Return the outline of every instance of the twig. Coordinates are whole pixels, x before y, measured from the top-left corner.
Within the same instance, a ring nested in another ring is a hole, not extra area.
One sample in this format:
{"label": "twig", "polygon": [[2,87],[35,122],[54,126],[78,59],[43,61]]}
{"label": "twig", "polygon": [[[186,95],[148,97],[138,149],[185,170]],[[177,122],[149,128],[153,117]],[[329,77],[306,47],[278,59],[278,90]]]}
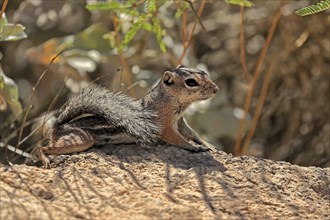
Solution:
{"label": "twig", "polygon": [[[186,28],[187,24],[186,26],[187,18],[187,9],[185,9],[182,13],[181,17],[182,23],[182,31],[181,29],[182,35],[182,40],[183,44],[185,43],[187,38],[186,36],[187,32]],[[175,0],[174,2],[177,8],[178,11],[182,6],[181,6],[181,2],[179,0]]]}
{"label": "twig", "polygon": [[281,11],[282,5],[278,8],[278,9],[274,17],[265,42],[255,68],[253,79],[249,84],[249,89],[247,95],[245,99],[244,108],[244,117],[240,120],[238,133],[237,134],[236,142],[234,148],[234,154],[237,155],[241,155],[241,150],[240,148],[242,135],[244,130],[246,118],[248,112],[251,104],[253,93],[254,92],[256,83],[260,75],[260,71],[267,53],[269,47],[276,28],[279,21],[282,15]]}
{"label": "twig", "polygon": [[20,139],[21,141],[24,125],[26,123],[27,117],[31,108],[32,108],[32,101],[35,91],[39,84],[41,80],[47,72],[50,67],[57,57],[61,55],[63,52],[69,48],[73,47],[72,46],[68,46],[61,51],[54,57],[52,59],[45,69],[42,73],[41,75],[34,86],[33,86],[29,101],[28,107],[24,116],[23,120],[19,134],[19,137],[16,146],[17,149],[19,147]]}
{"label": "twig", "polygon": [[117,75],[119,72],[120,75],[119,84],[117,88],[116,87],[115,92],[118,92],[119,90],[123,85],[122,81],[123,75],[122,68],[123,67],[119,66],[116,71]]}
{"label": "twig", "polygon": [[[22,144],[31,137],[42,127],[46,124],[46,120],[47,121],[53,116],[52,114],[48,115],[50,111],[50,110],[54,105],[58,99],[60,94],[61,94],[64,88],[65,82],[61,88],[60,90],[53,99],[49,106],[47,110],[47,113],[43,119],[43,122],[38,126],[31,132],[20,141],[19,144],[20,145]],[[66,82],[70,77],[70,76],[66,78],[65,81]]]}
{"label": "twig", "polygon": [[140,80],[136,82],[126,88],[126,91],[128,91],[133,88],[137,86],[139,83],[143,81],[144,80]]}
{"label": "twig", "polygon": [[247,82],[250,82],[250,76],[246,63],[246,55],[245,46],[245,42],[244,19],[244,6],[240,6],[240,53],[241,63],[243,70],[243,72],[245,76]]}
{"label": "twig", "polygon": [[244,142],[241,152],[242,155],[246,153],[249,146],[252,138],[256,129],[257,124],[260,117],[261,112],[263,108],[264,102],[266,98],[268,89],[269,88],[270,80],[272,76],[273,72],[274,63],[271,63],[268,70],[265,75],[265,78],[262,85],[261,92],[261,93],[258,99],[257,106],[255,111],[254,116],[252,120],[252,124],[247,136]]}
{"label": "twig", "polygon": [[22,150],[8,144],[1,142],[0,143],[0,147],[4,147],[9,150],[19,155],[21,155],[27,158],[35,159],[36,158],[32,155],[26,152],[25,152]]}
{"label": "twig", "polygon": [[0,22],[2,20],[2,16],[4,13],[8,3],[8,0],[5,0],[3,3],[2,8],[0,14]]}
{"label": "twig", "polygon": [[[7,143],[12,139],[17,136],[18,131],[19,133],[20,128],[17,128],[10,133],[10,134],[4,136],[7,138],[4,138],[4,142]],[[37,119],[34,119],[27,121],[24,126],[24,128],[32,124]]]}
{"label": "twig", "polygon": [[187,28],[186,30],[187,26],[187,11],[185,10],[182,14],[182,42],[186,43],[187,41]]}
{"label": "twig", "polygon": [[99,80],[106,77],[110,77],[111,73],[105,73],[100,76],[89,82],[90,83],[94,83]]}
{"label": "twig", "polygon": [[190,7],[192,10],[197,20],[203,29],[205,32],[206,30],[206,29],[202,22],[200,18],[200,15],[198,15],[191,1],[189,0],[183,0],[186,2],[190,5]]}
{"label": "twig", "polygon": [[[119,58],[120,64],[122,68],[122,70],[125,80],[128,85],[131,85],[132,83],[132,78],[130,73],[129,75],[129,70],[128,65],[124,56],[123,52],[119,52],[118,56]],[[114,29],[115,35],[116,45],[120,45],[121,41],[120,39],[119,32],[118,22],[117,20],[118,18],[114,13],[113,18]],[[135,92],[134,90],[130,90],[129,94],[135,97]]]}
{"label": "twig", "polygon": [[[192,39],[193,34],[195,30],[196,26],[198,22],[197,18],[194,23],[191,31],[189,35],[188,41],[184,42],[183,45],[184,49],[179,59],[178,60],[178,64],[181,64],[185,55],[190,44]],[[198,13],[197,13],[199,17],[200,17],[203,11],[204,7],[206,3],[206,0],[202,0],[201,4],[198,10]]]}

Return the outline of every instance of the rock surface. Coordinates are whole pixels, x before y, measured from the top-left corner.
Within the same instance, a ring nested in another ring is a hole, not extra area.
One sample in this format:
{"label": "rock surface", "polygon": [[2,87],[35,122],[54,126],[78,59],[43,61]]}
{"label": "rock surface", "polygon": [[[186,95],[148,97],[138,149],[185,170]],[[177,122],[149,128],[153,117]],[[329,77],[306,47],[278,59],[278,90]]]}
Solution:
{"label": "rock surface", "polygon": [[47,170],[39,167],[22,165],[0,166],[0,196],[1,219],[182,219],[330,219],[330,168],[302,167],[283,162],[276,162],[269,160],[244,156],[240,157],[234,157],[222,152],[208,153],[192,153],[172,147],[162,146],[151,148],[132,146],[121,146],[118,147],[95,148],[83,153],[67,156],[60,156],[54,159],[53,168]]}

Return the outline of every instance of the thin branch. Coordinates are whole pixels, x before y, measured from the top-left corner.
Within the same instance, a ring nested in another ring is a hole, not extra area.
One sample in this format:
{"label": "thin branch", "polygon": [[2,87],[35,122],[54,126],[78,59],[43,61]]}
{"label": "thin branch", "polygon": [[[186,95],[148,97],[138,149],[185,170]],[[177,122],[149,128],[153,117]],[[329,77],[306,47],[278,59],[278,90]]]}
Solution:
{"label": "thin branch", "polygon": [[246,55],[245,46],[245,42],[244,19],[244,6],[240,6],[240,53],[241,63],[243,70],[243,72],[245,76],[247,82],[250,82],[251,79],[250,76],[246,63]]}
{"label": "thin branch", "polygon": [[190,7],[192,10],[197,20],[203,29],[205,32],[206,30],[206,29],[202,22],[200,18],[200,16],[196,11],[191,1],[189,0],[183,0],[186,2],[190,5]]}
{"label": "thin branch", "polygon": [[[124,76],[125,82],[129,85],[131,85],[133,80],[132,79],[131,74],[129,74],[129,68],[125,58],[123,52],[119,52],[118,56],[119,58],[120,64],[122,68],[122,72]],[[115,35],[116,45],[120,45],[121,41],[119,34],[119,29],[118,18],[114,13],[113,18],[114,29]],[[136,94],[134,89],[133,89],[129,92],[134,98]]]}
{"label": "thin branch", "polygon": [[68,46],[61,51],[54,57],[52,59],[45,69],[42,73],[35,85],[33,86],[29,101],[28,107],[24,116],[23,120],[19,134],[19,137],[16,146],[17,149],[19,147],[20,139],[21,141],[24,125],[26,123],[27,117],[31,108],[32,108],[32,100],[34,96],[36,88],[37,88],[41,80],[47,72],[50,67],[57,58],[58,57],[66,50],[69,48],[73,47],[72,46]]}
{"label": "thin branch", "polygon": [[282,4],[278,9],[274,17],[265,42],[255,68],[253,79],[249,84],[249,89],[247,95],[245,99],[244,108],[244,117],[240,120],[238,133],[237,134],[236,142],[234,148],[234,154],[237,155],[241,155],[241,148],[240,150],[241,143],[241,139],[244,131],[246,118],[248,112],[252,101],[253,93],[254,92],[256,83],[260,75],[262,65],[263,65],[265,57],[273,37],[275,30],[282,15],[282,14],[281,10],[282,6]]}
{"label": "thin branch", "polygon": [[140,80],[136,82],[126,88],[126,91],[128,91],[133,88],[137,86],[139,83],[143,81],[144,80]]}
{"label": "thin branch", "polygon": [[111,75],[111,73],[105,73],[103,74],[91,81],[88,83],[94,83],[99,80],[104,78],[112,76]]}
{"label": "thin branch", "polygon": [[261,92],[261,93],[258,99],[257,105],[252,122],[251,129],[250,129],[246,138],[243,145],[241,152],[242,155],[246,153],[249,146],[252,138],[256,129],[257,124],[261,114],[264,104],[267,94],[270,82],[273,72],[274,63],[271,63],[268,70],[265,75],[265,78],[262,85]]}
{"label": "thin branch", "polygon": [[119,66],[116,71],[116,75],[117,74],[119,73],[120,75],[119,83],[118,87],[113,91],[117,92],[119,91],[119,90],[123,85],[122,81],[123,75],[122,68],[123,67]]}
{"label": "thin branch", "polygon": [[187,41],[187,11],[185,10],[182,14],[182,42],[186,43]]}
{"label": "thin branch", "polygon": [[[196,26],[198,22],[197,18],[194,23],[187,42],[183,42],[183,45],[184,49],[178,61],[178,64],[181,64],[186,53],[191,42],[193,34],[195,30]],[[202,0],[202,1],[197,13],[199,17],[200,17],[203,11],[204,7],[206,3],[206,0]]]}
{"label": "thin branch", "polygon": [[[186,9],[182,11],[181,20],[182,20],[181,24],[182,22],[182,31],[181,29],[182,35],[182,39],[183,45],[187,40],[187,29],[186,31],[187,23],[187,9]],[[178,0],[174,0],[175,6],[177,7],[177,11],[178,9],[179,11],[182,6],[181,7],[181,2]]]}
{"label": "thin branch", "polygon": [[[17,136],[17,134],[20,130],[20,128],[16,128],[16,129],[12,131],[12,132],[7,135],[3,135],[7,138],[4,138],[4,142],[7,143],[12,139]],[[24,128],[34,123],[35,121],[35,119],[34,119],[27,121],[24,126],[23,128]]]}
{"label": "thin branch", "polygon": [[[31,137],[41,128],[46,124],[46,120],[47,122],[53,115],[54,114],[49,114],[51,108],[54,106],[63,90],[65,85],[65,83],[64,83],[63,83],[59,91],[53,99],[49,106],[47,110],[47,114],[43,118],[43,122],[39,125],[31,132],[19,142],[19,145],[23,144],[23,143]],[[65,82],[70,78],[70,76],[65,79]]]}
{"label": "thin branch", "polygon": [[8,0],[5,0],[3,3],[2,8],[0,14],[0,22],[2,20],[2,16],[4,13],[8,3]]}
{"label": "thin branch", "polygon": [[35,159],[35,157],[33,155],[23,151],[23,150],[17,148],[8,144],[1,142],[0,143],[0,147],[4,147],[9,150],[19,155],[21,155],[27,158]]}

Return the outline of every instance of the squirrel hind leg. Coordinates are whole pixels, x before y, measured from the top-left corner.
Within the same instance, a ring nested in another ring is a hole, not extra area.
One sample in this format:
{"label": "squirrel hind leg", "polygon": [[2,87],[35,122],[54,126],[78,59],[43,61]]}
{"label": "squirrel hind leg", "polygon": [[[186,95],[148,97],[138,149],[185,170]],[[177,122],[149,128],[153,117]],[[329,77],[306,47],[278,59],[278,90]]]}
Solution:
{"label": "squirrel hind leg", "polygon": [[42,142],[38,144],[38,155],[40,160],[42,161],[44,168],[49,168],[50,166],[50,161],[48,155],[58,155],[74,153],[84,151],[96,144],[96,142],[92,136],[87,132],[80,129],[75,130],[67,134],[62,136],[58,139],[55,141],[48,139],[43,140]]}

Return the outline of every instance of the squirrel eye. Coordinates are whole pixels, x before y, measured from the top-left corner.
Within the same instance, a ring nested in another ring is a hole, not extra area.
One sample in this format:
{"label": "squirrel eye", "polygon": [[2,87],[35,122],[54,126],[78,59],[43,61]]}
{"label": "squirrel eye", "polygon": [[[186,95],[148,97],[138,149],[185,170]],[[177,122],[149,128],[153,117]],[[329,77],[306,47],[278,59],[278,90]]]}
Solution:
{"label": "squirrel eye", "polygon": [[192,87],[198,86],[199,85],[196,80],[192,79],[187,79],[185,82],[187,86]]}

